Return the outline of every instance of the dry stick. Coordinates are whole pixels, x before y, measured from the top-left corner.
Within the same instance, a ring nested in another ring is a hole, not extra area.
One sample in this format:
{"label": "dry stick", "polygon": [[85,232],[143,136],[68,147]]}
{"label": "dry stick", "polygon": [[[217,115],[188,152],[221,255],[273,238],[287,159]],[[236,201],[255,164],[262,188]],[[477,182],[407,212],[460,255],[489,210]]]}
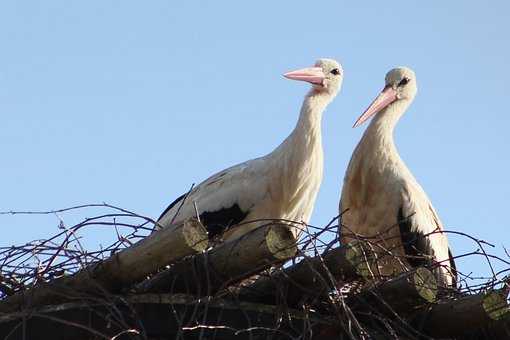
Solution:
{"label": "dry stick", "polygon": [[193,183],[188,191],[185,195],[180,204],[175,214],[172,218],[170,223],[173,224],[181,209],[189,195],[193,189],[195,184],[196,183]]}
{"label": "dry stick", "polygon": [[241,280],[276,263],[280,263],[295,256],[297,250],[296,241],[287,224],[272,224],[260,227],[238,239],[224,243],[206,253],[200,254],[177,263],[168,269],[158,274],[153,278],[142,283],[137,288],[137,292],[184,292],[199,295],[209,295],[213,294],[222,288]]}
{"label": "dry stick", "polygon": [[[128,217],[134,217],[146,220],[142,225],[136,227],[141,228],[145,223],[156,223],[150,219],[133,213],[125,213],[124,209],[122,214],[105,214],[91,218],[87,218],[82,222],[70,228],[62,228],[65,230],[50,238],[45,240],[34,241],[20,247],[4,247],[0,249],[7,249],[2,252],[2,269],[10,264],[14,263],[31,253],[30,259],[39,255],[45,255],[54,256],[56,250],[57,253],[63,250],[66,254],[74,252],[77,256],[75,258],[80,264],[82,268],[84,267],[80,260],[80,256],[87,260],[87,256],[93,256],[94,252],[86,252],[80,244],[79,238],[74,234],[80,229],[90,224],[95,225],[112,225],[111,223],[101,222],[93,222],[106,217],[117,217],[121,216]],[[75,247],[78,245],[80,249],[73,250],[66,248],[70,241],[75,242]],[[55,243],[62,235],[66,239],[56,247]],[[19,269],[27,259],[18,263],[14,268]],[[115,226],[120,225],[133,228],[133,225],[116,223]],[[45,275],[47,270],[53,269],[48,266],[47,269],[42,271],[41,275]],[[121,209],[112,206],[102,205],[119,210]],[[53,250],[46,254],[44,250]],[[5,254],[6,251],[12,254]],[[42,263],[45,263],[49,260],[46,260]],[[27,270],[31,266],[27,266]],[[70,239],[71,235],[74,238]]]}
{"label": "dry stick", "polygon": [[75,293],[83,294],[87,292],[97,292],[98,288],[111,292],[115,292],[134,283],[142,280],[149,274],[164,266],[189,255],[205,250],[208,244],[206,231],[203,226],[193,218],[174,228],[166,228],[154,233],[130,247],[118,252],[106,260],[93,264],[71,276],[68,276],[35,286],[33,289],[13,295],[0,303],[0,312],[9,312],[21,308],[26,304],[33,306],[50,303],[56,303],[63,299],[63,295],[71,295]]}

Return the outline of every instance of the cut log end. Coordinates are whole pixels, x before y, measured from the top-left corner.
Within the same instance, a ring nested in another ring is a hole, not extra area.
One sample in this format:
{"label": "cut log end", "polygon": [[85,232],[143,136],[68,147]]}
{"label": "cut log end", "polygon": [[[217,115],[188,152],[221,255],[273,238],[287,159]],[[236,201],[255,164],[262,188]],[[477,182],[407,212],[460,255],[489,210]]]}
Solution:
{"label": "cut log end", "polygon": [[358,241],[352,241],[346,245],[346,251],[345,256],[348,262],[356,269],[356,273],[365,279],[373,277],[372,268],[373,263],[375,262],[375,258],[373,252],[368,245],[362,242]]}
{"label": "cut log end", "polygon": [[195,218],[192,218],[185,221],[182,228],[182,234],[185,242],[189,247],[197,252],[204,251],[208,246],[208,237],[207,232],[203,225]]}
{"label": "cut log end", "polygon": [[484,297],[482,302],[482,306],[488,317],[493,320],[500,320],[507,317],[510,317],[510,308],[508,304],[506,296],[499,291],[492,291]]}
{"label": "cut log end", "polygon": [[429,270],[425,268],[421,267],[416,269],[412,276],[412,280],[419,296],[428,302],[435,302],[438,288],[437,281],[433,273]]}
{"label": "cut log end", "polygon": [[289,226],[285,225],[276,225],[269,228],[265,236],[265,240],[266,246],[275,259],[280,260],[285,260],[293,257],[297,254],[297,249],[296,240]]}
{"label": "cut log end", "polygon": [[[489,292],[463,296],[456,299],[443,301],[436,304],[432,304],[428,310],[423,314],[424,319],[416,320],[427,335],[437,338],[449,338],[465,334],[472,334],[478,330],[485,332],[485,330],[496,333],[503,333],[506,337],[489,337],[492,339],[500,339],[507,338],[508,332],[508,328],[507,320],[510,320],[510,307],[506,299],[506,294],[500,290],[494,290]],[[490,338],[485,336],[483,338]]]}

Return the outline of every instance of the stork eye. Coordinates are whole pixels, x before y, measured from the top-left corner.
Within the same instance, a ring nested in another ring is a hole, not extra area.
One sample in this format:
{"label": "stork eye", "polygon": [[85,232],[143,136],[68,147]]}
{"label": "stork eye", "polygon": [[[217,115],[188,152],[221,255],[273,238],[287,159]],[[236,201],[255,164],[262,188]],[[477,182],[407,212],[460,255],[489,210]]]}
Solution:
{"label": "stork eye", "polygon": [[340,70],[337,68],[336,68],[332,70],[331,71],[330,73],[334,75],[338,75],[340,74]]}
{"label": "stork eye", "polygon": [[402,86],[406,85],[410,80],[410,79],[406,77],[404,78],[400,81],[398,85],[399,87]]}

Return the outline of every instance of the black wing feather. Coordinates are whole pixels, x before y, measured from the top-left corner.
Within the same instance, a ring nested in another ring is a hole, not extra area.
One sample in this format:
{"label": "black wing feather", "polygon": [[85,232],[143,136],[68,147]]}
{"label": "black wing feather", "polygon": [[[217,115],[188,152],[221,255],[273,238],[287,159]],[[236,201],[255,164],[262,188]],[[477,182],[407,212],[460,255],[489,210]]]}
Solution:
{"label": "black wing feather", "polygon": [[412,222],[409,216],[404,216],[402,206],[398,213],[398,223],[403,247],[409,264],[413,267],[428,266],[433,264],[431,258],[434,254],[429,242],[424,234],[418,231],[412,230]]}
{"label": "black wing feather", "polygon": [[239,223],[247,217],[249,211],[242,211],[237,203],[228,208],[223,208],[219,210],[212,212],[204,212],[200,215],[200,219],[202,223],[206,228],[208,232],[209,238],[213,238],[218,235],[222,233],[230,227]]}
{"label": "black wing feather", "polygon": [[[236,202],[235,204],[228,208],[223,208],[219,210],[211,212],[207,211],[200,214],[200,221],[206,228],[208,232],[209,238],[213,238],[226,230],[232,226],[238,224],[245,219],[249,212],[250,211],[243,211]],[[187,194],[183,194],[170,204],[163,212],[158,219],[158,221],[177,204],[186,198]]]}

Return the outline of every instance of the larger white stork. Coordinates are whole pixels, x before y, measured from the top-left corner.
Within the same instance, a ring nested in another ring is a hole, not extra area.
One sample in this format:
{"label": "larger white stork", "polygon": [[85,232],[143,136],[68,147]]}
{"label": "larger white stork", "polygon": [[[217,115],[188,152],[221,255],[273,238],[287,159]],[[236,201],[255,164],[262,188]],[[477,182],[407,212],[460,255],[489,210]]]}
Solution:
{"label": "larger white stork", "polygon": [[[417,90],[416,75],[411,69],[401,66],[388,72],[385,79],[385,87],[381,93],[358,119],[354,125],[355,128],[374,115],[375,115],[353,154],[345,176],[340,203],[340,212],[344,212],[341,218],[343,225],[349,230],[344,230],[342,239],[346,243],[355,237],[349,232],[379,240],[383,246],[394,254],[405,257],[411,266],[440,264],[434,271],[442,286],[455,284],[456,278],[455,265],[441,221],[426,194],[399,156],[393,138],[393,129],[415,97]],[[383,268],[387,274],[396,270],[394,268]]]}
{"label": "larger white stork", "polygon": [[[323,111],[336,95],[340,89],[343,77],[343,71],[339,63],[330,59],[319,59],[313,67],[302,69],[284,74],[286,78],[312,83],[312,88],[305,97],[297,124],[289,136],[272,152],[265,156],[251,160],[229,168],[214,175],[198,185],[188,194],[183,195],[170,204],[157,221],[164,227],[177,224],[190,217],[198,215],[212,237],[223,233],[223,239],[237,238],[258,226],[264,222],[252,223],[247,222],[262,219],[284,219],[301,222],[308,222],[313,209],[317,193],[321,184],[323,171],[323,153],[321,141],[321,119]],[[291,229],[297,238],[302,227],[296,226]]]}

